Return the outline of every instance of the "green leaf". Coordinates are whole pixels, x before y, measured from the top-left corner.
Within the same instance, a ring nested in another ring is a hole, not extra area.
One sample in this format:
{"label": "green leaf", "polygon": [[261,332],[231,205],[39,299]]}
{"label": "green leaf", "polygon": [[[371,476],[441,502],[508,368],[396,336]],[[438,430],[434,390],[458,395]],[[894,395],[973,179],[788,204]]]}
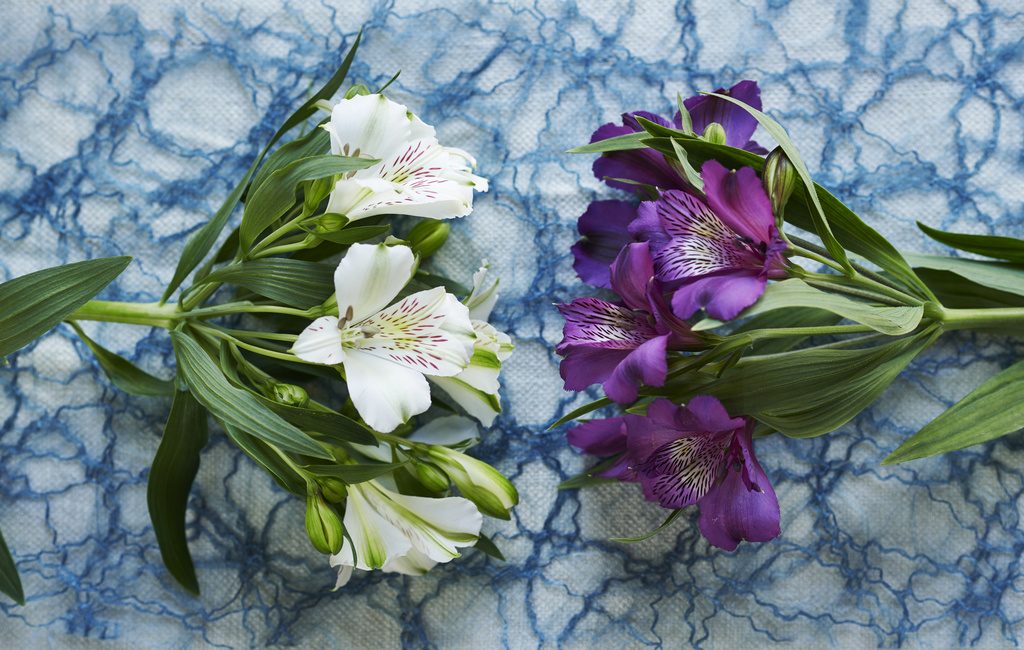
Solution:
{"label": "green leaf", "polygon": [[[737,317],[742,318],[795,307],[809,307],[828,311],[847,319],[867,326],[881,333],[895,336],[912,332],[920,323],[924,311],[922,306],[885,307],[852,300],[836,294],[821,291],[796,278],[768,284],[761,298]],[[708,318],[697,323],[693,329],[699,331],[722,326],[723,322]]]}
{"label": "green leaf", "polygon": [[165,303],[185,279],[202,261],[210,251],[245,191],[255,171],[269,150],[283,135],[315,114],[317,101],[331,98],[340,86],[348,72],[361,40],[361,30],[341,65],[327,83],[286,120],[254,160],[244,177],[229,195],[214,217],[188,239],[171,281],[160,300]]}
{"label": "green leaf", "polygon": [[861,349],[810,348],[770,355],[746,357],[717,377],[717,369],[710,365],[700,373],[690,373],[667,382],[663,393],[680,402],[700,393],[718,396],[729,412],[748,414],[790,437],[812,437],[832,432],[853,418],[878,397],[918,353],[930,345],[941,332],[935,325],[914,335],[871,348]]}
{"label": "green leaf", "polygon": [[214,272],[205,278],[204,282],[234,284],[288,306],[300,309],[306,309],[322,303],[334,292],[334,267],[322,264],[285,258],[265,258],[229,265]]}
{"label": "green leaf", "polygon": [[810,211],[815,231],[834,260],[850,272],[852,268],[845,250],[831,230],[828,219],[816,191],[816,187],[806,166],[784,128],[769,116],[739,100],[724,94],[713,93],[706,94],[732,103],[742,108],[755,118],[758,122],[780,146],[798,173],[804,184],[813,207]]}
{"label": "green leaf", "polygon": [[226,422],[220,421],[229,438],[247,455],[255,462],[271,475],[275,482],[286,491],[304,498],[306,494],[306,485],[305,480],[286,464],[279,455],[265,443],[251,435],[240,430]]}
{"label": "green leaf", "polygon": [[321,239],[335,243],[348,245],[365,241],[388,234],[391,228],[391,224],[381,224],[379,225],[357,226],[350,226],[334,232],[329,232],[325,233],[315,232],[315,236]]}
{"label": "green leaf", "polygon": [[572,421],[587,414],[614,403],[611,399],[604,397],[589,403],[583,406],[578,408],[563,416],[550,425],[547,429],[549,431]]}
{"label": "green leaf", "polygon": [[185,521],[188,497],[200,463],[200,453],[208,439],[206,411],[188,391],[175,391],[170,413],[148,478],[147,491],[148,510],[164,563],[170,573],[181,586],[194,595],[199,595],[199,587],[187,543]]}
{"label": "green leaf", "polygon": [[904,442],[882,462],[886,464],[894,464],[954,451],[1001,437],[1024,428],[1024,361],[1020,361],[991,377]]}
{"label": "green leaf", "polygon": [[370,429],[355,420],[329,409],[318,410],[282,404],[261,396],[255,395],[265,406],[279,415],[284,419],[299,428],[320,434],[325,438],[334,443],[352,443],[373,446],[378,446],[378,441]]}
{"label": "green leaf", "polygon": [[330,152],[330,135],[326,130],[317,126],[304,136],[283,145],[268,157],[255,176],[248,190],[251,194],[260,188],[272,173],[298,160],[309,157],[323,155]]}
{"label": "green leaf", "polygon": [[657,535],[670,525],[681,513],[683,509],[674,509],[658,527],[642,535],[634,537],[618,537],[610,538],[610,541],[622,543],[636,543],[645,541]]}
{"label": "green leaf", "polygon": [[971,281],[999,291],[1024,296],[1024,265],[1000,262],[979,261],[952,257],[916,254],[907,254],[906,258],[915,268],[926,268],[951,272]]}
{"label": "green leaf", "polygon": [[952,233],[934,229],[918,221],[917,226],[927,235],[933,239],[956,249],[1011,262],[1024,263],[1024,239],[1010,237]]}
{"label": "green leaf", "polygon": [[125,358],[104,348],[87,336],[77,323],[71,321],[70,325],[91,350],[102,368],[114,385],[121,390],[132,395],[141,396],[170,396],[175,392],[173,381],[160,379],[142,370]]}
{"label": "green leaf", "polygon": [[496,544],[487,536],[481,533],[476,544],[472,547],[491,557],[501,561],[506,561],[505,557]]}
{"label": "green leaf", "polygon": [[19,576],[12,556],[3,537],[2,533],[0,533],[0,590],[18,604],[24,606],[25,600],[22,584]]}
{"label": "green leaf", "polygon": [[329,154],[304,158],[293,162],[270,174],[266,180],[251,196],[246,205],[240,230],[240,243],[243,250],[248,251],[260,233],[285,214],[296,203],[296,194],[299,183],[358,170],[377,164],[378,160],[366,158],[354,158]]}
{"label": "green leaf", "polygon": [[951,308],[999,308],[1024,306],[1024,296],[997,290],[978,284],[952,272],[921,268],[917,270],[919,276],[927,283],[943,306]]}
{"label": "green leaf", "polygon": [[35,272],[13,279],[0,285],[0,360],[24,346],[51,329],[96,295],[118,276],[131,261],[131,257],[113,257],[74,263]]}
{"label": "green leaf", "polygon": [[557,489],[562,490],[581,488],[599,484],[617,482],[617,479],[600,476],[597,475],[606,470],[615,464],[619,460],[620,456],[615,456],[601,461],[593,466],[574,476],[559,483]]}
{"label": "green leaf", "polygon": [[[769,312],[754,316],[744,322],[731,333],[739,333],[749,332],[760,329],[771,329],[801,327],[820,327],[836,325],[842,317],[828,311],[813,308],[795,307],[794,308]],[[809,337],[789,336],[756,340],[751,347],[749,354],[763,355],[784,352],[796,347]]]}
{"label": "green leaf", "polygon": [[568,150],[569,154],[589,154],[641,149],[646,147],[642,140],[650,136],[644,132],[637,132],[611,138],[595,142]]}
{"label": "green leaf", "polygon": [[331,460],[331,456],[319,443],[266,407],[253,395],[232,385],[224,375],[218,364],[213,361],[196,341],[184,332],[172,331],[171,336],[180,371],[196,399],[217,418],[286,451]]}
{"label": "green leaf", "polygon": [[364,482],[380,477],[404,466],[406,462],[398,463],[337,464],[321,464],[309,465],[304,468],[317,476],[336,478],[347,484],[356,484]]}

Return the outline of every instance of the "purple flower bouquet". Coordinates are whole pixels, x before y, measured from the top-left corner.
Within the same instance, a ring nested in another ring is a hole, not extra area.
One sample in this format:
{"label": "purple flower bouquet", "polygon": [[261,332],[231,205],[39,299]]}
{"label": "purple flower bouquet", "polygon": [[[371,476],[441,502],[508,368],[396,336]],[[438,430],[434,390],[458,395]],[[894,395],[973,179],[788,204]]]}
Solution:
{"label": "purple flower bouquet", "polygon": [[[774,490],[753,449],[758,438],[776,433],[803,439],[833,432],[871,404],[917,355],[947,331],[970,329],[1016,334],[1024,333],[1024,240],[943,232],[918,224],[934,240],[987,259],[904,254],[813,180],[783,128],[762,112],[759,88],[754,81],[679,101],[673,120],[642,111],[623,114],[621,124],[604,124],[577,153],[599,154],[593,173],[612,187],[634,193],[639,200],[598,200],[577,221],[581,238],[572,249],[578,276],[605,296],[577,298],[558,307],[566,322],[558,350],[566,390],[581,391],[600,383],[605,396],[559,419],[558,426],[615,405],[623,414],[580,422],[567,433],[571,445],[603,459],[561,487],[574,488],[611,480],[638,482],[646,498],[672,511],[657,533],[689,506],[699,504],[699,529],[711,545],[733,551],[741,541],[766,542],[780,535],[780,509]],[[1024,364],[1023,360],[997,373],[898,447],[882,463],[897,463],[956,450],[1015,432],[1024,426]],[[751,138],[759,124],[779,145],[770,152]]]}

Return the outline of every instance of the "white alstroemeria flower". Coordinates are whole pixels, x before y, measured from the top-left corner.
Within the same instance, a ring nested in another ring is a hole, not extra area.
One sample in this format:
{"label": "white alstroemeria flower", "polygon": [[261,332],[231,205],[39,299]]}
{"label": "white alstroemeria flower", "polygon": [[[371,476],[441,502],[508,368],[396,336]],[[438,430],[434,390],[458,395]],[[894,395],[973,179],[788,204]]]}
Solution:
{"label": "white alstroemeria flower", "polygon": [[473,290],[465,302],[476,333],[473,351],[469,366],[461,373],[453,377],[431,377],[431,381],[445,392],[469,414],[486,426],[491,426],[501,410],[499,392],[500,388],[499,375],[502,364],[511,354],[514,346],[509,335],[499,331],[487,322],[498,297],[497,290],[498,280],[485,287],[485,280],[488,267],[486,263],[473,275],[474,285]]}
{"label": "white alstroemeria flower", "polygon": [[461,555],[459,548],[475,545],[478,540],[483,516],[473,503],[462,497],[429,498],[404,495],[386,487],[384,479],[349,485],[344,522],[344,527],[348,535],[338,553],[330,557],[330,565],[339,569],[336,590],[348,582],[354,569],[367,570],[379,569],[410,575],[421,575],[438,563],[446,563]]}
{"label": "white alstroemeria flower", "polygon": [[411,250],[404,246],[353,244],[339,264],[334,277],[340,318],[332,316],[319,317],[301,333],[291,349],[301,359],[319,364],[343,365],[351,399],[356,409],[369,426],[378,431],[390,432],[413,416],[426,411],[431,403],[429,386],[423,376],[449,377],[460,374],[469,364],[476,335],[466,307],[440,287],[415,293],[388,307],[413,275],[416,261]]}
{"label": "white alstroemeria flower", "polygon": [[440,219],[465,216],[472,212],[473,191],[487,191],[487,181],[471,172],[476,160],[462,150],[442,146],[436,140],[434,128],[422,122],[404,106],[391,101],[378,93],[344,99],[334,106],[330,122],[323,127],[330,133],[332,154],[379,159],[378,164],[348,174],[337,182],[329,200],[327,211],[344,215],[351,221],[383,214],[399,214]]}

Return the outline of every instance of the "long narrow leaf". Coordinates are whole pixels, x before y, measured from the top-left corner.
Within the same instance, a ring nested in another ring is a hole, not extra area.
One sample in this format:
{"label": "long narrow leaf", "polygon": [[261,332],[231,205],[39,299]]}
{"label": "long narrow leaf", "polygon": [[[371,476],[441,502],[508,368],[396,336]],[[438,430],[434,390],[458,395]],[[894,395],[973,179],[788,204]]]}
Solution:
{"label": "long narrow leaf", "polygon": [[304,479],[297,474],[265,443],[253,436],[238,429],[227,422],[220,421],[229,438],[248,456],[271,475],[275,482],[285,490],[293,494],[304,497],[306,493],[306,485]]}
{"label": "long narrow leaf", "polygon": [[953,248],[982,255],[988,257],[1018,263],[1024,263],[1024,239],[1000,236],[994,236],[954,233],[934,229],[918,221],[917,226],[927,235],[933,239]]}
{"label": "long narrow leaf", "polygon": [[156,396],[163,397],[170,396],[175,392],[173,381],[160,379],[142,370],[130,361],[121,356],[106,349],[87,336],[77,323],[71,322],[72,327],[93,353],[101,367],[115,386],[121,390],[132,395],[141,396]]}
{"label": "long narrow leaf", "polygon": [[0,285],[0,359],[14,352],[51,329],[97,294],[118,276],[131,261],[131,257],[113,257],[74,263],[35,272],[13,279]]}
{"label": "long narrow leaf", "polygon": [[906,258],[915,267],[946,271],[954,273],[973,282],[1004,292],[1024,296],[1024,265],[1001,262],[979,261],[967,259],[943,256],[914,254],[907,254]]}
{"label": "long narrow leaf", "polygon": [[175,331],[171,335],[176,357],[184,379],[191,389],[196,399],[216,417],[234,426],[284,450],[330,460],[331,456],[320,444],[267,408],[248,392],[232,386],[217,364],[213,361],[193,338],[183,332]]}
{"label": "long narrow leaf", "polygon": [[894,464],[954,451],[1001,437],[1024,428],[1024,361],[1020,361],[991,377],[908,439],[884,460],[882,464]]}
{"label": "long narrow leaf", "polygon": [[318,476],[332,477],[337,478],[347,484],[356,484],[368,481],[392,472],[402,467],[407,463],[397,463],[339,464],[321,464],[307,466],[305,469]]}
{"label": "long narrow leaf", "polygon": [[187,544],[185,521],[188,497],[200,463],[200,453],[208,439],[207,412],[188,391],[175,391],[170,413],[150,473],[147,486],[147,500],[150,517],[165,566],[178,583],[192,594],[199,595],[199,588],[192,559]]}
{"label": "long narrow leaf", "polygon": [[21,606],[25,604],[25,599],[22,584],[19,576],[12,556],[3,537],[2,533],[0,533],[0,590]]}
{"label": "long narrow leaf", "polygon": [[347,74],[361,40],[362,32],[360,31],[341,65],[327,83],[286,120],[260,152],[241,181],[230,194],[213,218],[191,236],[186,244],[171,281],[160,300],[165,303],[185,279],[202,261],[210,251],[245,191],[257,168],[271,147],[286,133],[312,116],[316,111],[316,105],[318,101],[330,98],[337,91]]}
{"label": "long narrow leaf", "polygon": [[334,292],[334,268],[327,265],[285,258],[266,258],[227,266],[210,274],[204,281],[234,284],[281,303],[295,308],[304,309],[320,304]]}

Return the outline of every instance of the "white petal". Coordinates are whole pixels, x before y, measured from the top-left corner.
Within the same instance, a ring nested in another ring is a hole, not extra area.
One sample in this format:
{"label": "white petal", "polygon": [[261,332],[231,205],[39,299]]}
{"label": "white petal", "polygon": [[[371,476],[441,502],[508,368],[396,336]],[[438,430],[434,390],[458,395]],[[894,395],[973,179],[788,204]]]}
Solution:
{"label": "white petal", "polygon": [[391,491],[375,484],[367,490],[367,498],[374,506],[380,515],[402,531],[415,548],[435,562],[445,563],[460,555],[458,548],[476,544],[482,524],[482,515],[473,503],[462,497],[433,498],[410,496]]}
{"label": "white petal", "polygon": [[413,547],[405,556],[395,558],[387,563],[383,568],[384,571],[397,573],[405,575],[423,575],[433,568],[437,563]]}
{"label": "white petal", "polygon": [[353,563],[352,554],[353,550],[346,538],[339,553],[331,557],[332,566],[341,565],[353,565],[360,570],[368,570],[380,568],[392,559],[406,554],[412,547],[411,543],[403,533],[377,512],[367,499],[364,490],[373,490],[373,487],[350,486],[346,503],[346,512],[343,524],[355,550],[355,558]]}
{"label": "white petal", "polygon": [[440,145],[433,138],[407,142],[390,157],[369,168],[358,171],[341,183],[356,184],[369,192],[358,192],[350,188],[340,188],[349,204],[339,198],[333,198],[330,204],[353,220],[384,214],[398,214],[442,219],[465,216],[471,212],[474,191],[487,191],[487,180],[473,174],[465,158]]}
{"label": "white petal", "polygon": [[469,309],[470,317],[474,320],[487,322],[498,298],[497,290],[499,283],[497,279],[485,286],[486,275],[489,267],[485,261],[477,272],[473,274],[473,290],[465,302]]}
{"label": "white petal", "polygon": [[314,363],[333,365],[339,364],[344,360],[345,356],[338,327],[339,319],[332,316],[324,316],[313,321],[299,336],[291,348],[292,353],[301,359]]}
{"label": "white petal", "polygon": [[410,441],[433,445],[454,446],[469,440],[475,441],[479,436],[477,425],[470,419],[456,415],[451,415],[434,419],[418,429],[409,437]]}
{"label": "white petal", "polygon": [[428,375],[452,376],[462,372],[469,362],[475,333],[467,316],[465,307],[439,287],[410,295],[394,305],[356,324],[363,337],[348,340],[349,348]]}
{"label": "white petal", "polygon": [[457,377],[430,377],[430,381],[440,388],[471,416],[487,427],[491,426],[498,415],[501,411],[500,402],[497,392],[489,393],[480,390],[461,380],[461,375]]}
{"label": "white petal", "polygon": [[389,157],[406,142],[424,138],[433,138],[435,134],[433,128],[425,124],[409,112],[405,106],[389,100],[379,94],[357,96],[339,101],[333,108],[330,126],[332,153],[336,154],[384,159]]}
{"label": "white petal", "polygon": [[358,322],[379,311],[390,303],[408,282],[414,272],[415,258],[410,248],[403,246],[353,244],[337,266],[334,278],[340,317],[346,317],[349,307],[353,310],[349,322]]}
{"label": "white petal", "polygon": [[344,364],[349,392],[354,405],[362,418],[371,428],[384,433],[390,432],[413,416],[426,411],[431,405],[429,386],[421,373],[406,367],[363,352],[357,349],[349,349]]}

